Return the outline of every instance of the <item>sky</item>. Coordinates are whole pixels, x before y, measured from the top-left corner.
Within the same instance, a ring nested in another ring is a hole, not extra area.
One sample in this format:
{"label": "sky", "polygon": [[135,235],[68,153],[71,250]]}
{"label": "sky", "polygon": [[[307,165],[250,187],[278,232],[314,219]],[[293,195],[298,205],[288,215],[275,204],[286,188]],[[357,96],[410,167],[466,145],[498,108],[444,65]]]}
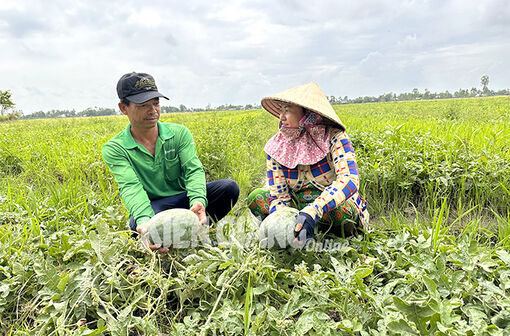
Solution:
{"label": "sky", "polygon": [[297,0],[122,1],[76,0],[0,0],[0,90],[10,90],[16,107],[25,114],[56,109],[74,109],[78,111],[91,107],[117,108],[116,83],[123,74],[134,71],[152,74],[160,91],[169,97],[162,105],[195,107],[216,106],[224,104],[259,104],[262,98],[308,82],[316,82],[327,96],[345,97],[374,96],[389,92],[409,92],[414,88],[435,92],[480,86],[480,77],[488,74],[490,89],[506,89],[510,87],[510,0],[387,0],[369,1],[319,0],[315,1]]}

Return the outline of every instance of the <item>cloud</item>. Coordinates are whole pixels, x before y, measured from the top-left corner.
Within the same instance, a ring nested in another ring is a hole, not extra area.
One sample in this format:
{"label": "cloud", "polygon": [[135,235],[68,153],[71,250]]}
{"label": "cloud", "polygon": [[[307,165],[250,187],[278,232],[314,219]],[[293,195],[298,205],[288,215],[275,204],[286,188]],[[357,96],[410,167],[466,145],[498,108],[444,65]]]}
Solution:
{"label": "cloud", "polygon": [[0,25],[3,27],[1,35],[6,35],[9,37],[16,39],[20,39],[28,36],[31,34],[37,33],[46,32],[50,30],[50,25],[43,19],[39,17],[28,16],[22,11],[9,9],[11,10],[0,10]]}
{"label": "cloud", "polygon": [[390,0],[357,2],[329,0],[310,2],[291,0],[269,1],[265,0],[189,2],[159,0],[143,3],[133,0],[119,1],[78,0],[42,2],[34,0],[7,1],[0,3],[0,48],[2,52],[0,66],[0,89],[11,89],[17,106],[26,112],[58,108],[79,110],[91,106],[115,107],[116,101],[115,84],[122,74],[132,71],[141,71],[153,74],[161,90],[171,97],[171,105],[203,106],[229,103],[240,104],[259,102],[261,97],[310,81],[317,81],[326,94],[352,97],[410,90],[415,87],[439,90],[476,86],[482,74],[489,74],[492,87],[508,87],[510,72],[506,55],[510,54],[510,3],[504,0],[466,1],[413,0],[405,1]]}

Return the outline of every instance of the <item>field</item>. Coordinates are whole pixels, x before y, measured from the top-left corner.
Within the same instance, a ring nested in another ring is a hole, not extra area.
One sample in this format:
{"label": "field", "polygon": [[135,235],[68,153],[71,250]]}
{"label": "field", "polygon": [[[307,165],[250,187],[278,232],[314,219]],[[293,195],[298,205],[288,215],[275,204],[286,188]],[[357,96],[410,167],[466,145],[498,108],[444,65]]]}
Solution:
{"label": "field", "polygon": [[241,197],[230,218],[212,230],[214,235],[228,237],[216,246],[204,246],[163,255],[145,251],[127,229],[127,213],[119,197],[117,187],[101,157],[101,146],[128,123],[125,116],[21,121],[0,123],[0,333],[7,335],[197,335],[352,335],[508,335],[510,328],[510,97],[382,103],[334,106],[354,144],[361,177],[361,194],[368,202],[372,220],[370,230],[363,236],[342,239],[320,234],[317,243],[305,251],[263,250],[253,236],[257,226],[246,214],[245,198],[250,191],[264,183],[264,144],[277,130],[277,120],[262,110],[164,114],[161,120],[185,124],[192,132],[208,179],[233,178],[241,186]]}

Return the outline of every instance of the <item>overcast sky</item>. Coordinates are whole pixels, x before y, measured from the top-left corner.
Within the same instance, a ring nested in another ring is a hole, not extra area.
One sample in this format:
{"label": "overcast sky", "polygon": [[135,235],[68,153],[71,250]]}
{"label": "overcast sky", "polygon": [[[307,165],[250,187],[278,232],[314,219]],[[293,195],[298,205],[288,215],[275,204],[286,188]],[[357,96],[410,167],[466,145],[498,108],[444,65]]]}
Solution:
{"label": "overcast sky", "polygon": [[116,82],[123,74],[134,71],[153,74],[160,91],[172,99],[166,105],[196,107],[210,105],[259,103],[261,98],[310,81],[317,82],[326,95],[354,97],[427,88],[432,91],[456,90],[462,88],[480,87],[480,76],[489,74],[491,89],[510,88],[510,0],[417,0],[343,1],[323,0],[311,1],[277,0],[141,1],[57,0],[0,0],[0,90],[10,89],[15,103],[25,114],[40,110],[73,109],[80,111],[88,107],[117,107]]}

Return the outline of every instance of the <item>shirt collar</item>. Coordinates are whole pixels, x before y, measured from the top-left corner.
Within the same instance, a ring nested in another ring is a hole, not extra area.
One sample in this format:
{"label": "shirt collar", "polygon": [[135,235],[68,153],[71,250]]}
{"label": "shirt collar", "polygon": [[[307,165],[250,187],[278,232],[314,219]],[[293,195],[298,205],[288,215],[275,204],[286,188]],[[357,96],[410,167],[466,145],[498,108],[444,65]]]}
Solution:
{"label": "shirt collar", "polygon": [[131,132],[130,131],[131,124],[129,123],[124,131],[122,145],[127,149],[132,149],[137,147],[137,143],[132,136]]}
{"label": "shirt collar", "polygon": [[174,134],[170,128],[166,125],[158,121],[158,125],[159,135],[160,138],[165,141],[173,137],[174,135]]}
{"label": "shirt collar", "polygon": [[[131,124],[129,123],[126,128],[124,132],[123,139],[123,146],[127,149],[132,149],[138,147],[138,143],[134,140],[130,131]],[[159,137],[164,141],[168,140],[174,136],[174,133],[164,124],[158,121],[157,123],[158,125]]]}

